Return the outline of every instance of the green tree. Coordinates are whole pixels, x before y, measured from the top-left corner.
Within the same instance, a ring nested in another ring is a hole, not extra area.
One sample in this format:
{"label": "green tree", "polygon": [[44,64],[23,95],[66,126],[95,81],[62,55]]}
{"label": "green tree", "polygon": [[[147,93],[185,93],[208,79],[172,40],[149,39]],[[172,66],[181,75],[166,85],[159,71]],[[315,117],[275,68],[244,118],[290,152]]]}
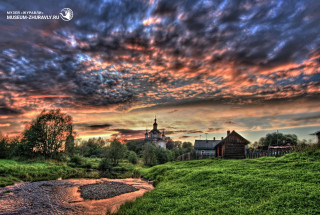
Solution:
{"label": "green tree", "polygon": [[24,152],[20,151],[22,150],[22,143],[21,145],[20,141],[18,137],[12,137],[14,138],[10,138],[8,146],[7,154],[7,158],[11,158],[17,156],[22,156],[20,155]]}
{"label": "green tree", "polygon": [[182,146],[183,152],[183,153],[187,153],[192,151],[193,147],[192,143],[190,142],[183,142]]}
{"label": "green tree", "polygon": [[174,144],[174,148],[181,148],[182,146],[182,142],[180,141],[174,141],[173,144]]}
{"label": "green tree", "polygon": [[157,148],[155,144],[151,143],[146,143],[144,146],[143,156],[144,162],[145,165],[152,166],[157,165],[158,161],[157,162],[156,150]]}
{"label": "green tree", "polygon": [[155,151],[156,153],[157,161],[159,164],[163,164],[167,162],[168,162],[168,157],[166,153],[166,150],[160,147],[156,147],[156,151]]}
{"label": "green tree", "polygon": [[137,154],[133,151],[129,151],[128,157],[128,161],[133,164],[137,164],[138,160]]}
{"label": "green tree", "polygon": [[2,136],[0,132],[0,158],[6,158],[7,156],[8,142],[8,138]]}
{"label": "green tree", "polygon": [[173,141],[168,141],[166,144],[166,149],[170,150],[174,149],[175,146]]}
{"label": "green tree", "polygon": [[173,153],[174,155],[175,160],[179,155],[183,154],[182,149],[180,148],[175,148],[173,149],[172,150]]}
{"label": "green tree", "polygon": [[24,131],[24,136],[22,141],[24,145],[24,150],[28,155],[36,153],[42,155],[46,158],[53,158],[59,153],[63,151],[62,147],[68,136],[72,134],[72,117],[68,115],[63,113],[59,110],[53,110],[47,111],[43,110],[30,125],[31,126]]}
{"label": "green tree", "polygon": [[261,143],[257,141],[256,141],[252,143],[251,143],[248,145],[249,149],[253,151],[254,150],[256,150],[260,145],[261,147]]}
{"label": "green tree", "polygon": [[126,143],[127,147],[128,150],[133,151],[137,154],[140,155],[142,154],[144,145],[145,144],[144,140],[131,140]]}
{"label": "green tree", "polygon": [[276,132],[270,134],[268,134],[264,137],[260,138],[259,142],[257,143],[260,145],[267,146],[271,145],[273,146],[280,145],[278,146],[290,144],[291,145],[297,145],[298,141],[298,139],[296,135],[294,134],[284,134]]}
{"label": "green tree", "polygon": [[108,153],[108,157],[111,161],[114,166],[118,165],[119,161],[120,160],[124,158],[126,154],[127,150],[127,149],[126,145],[121,143],[117,140],[116,139],[112,141],[109,147]]}
{"label": "green tree", "polygon": [[173,150],[166,150],[166,153],[168,161],[174,161],[176,159],[175,154]]}
{"label": "green tree", "polygon": [[90,138],[89,140],[85,140],[81,142],[80,146],[76,147],[76,150],[82,155],[86,157],[101,157],[101,158],[106,156],[106,149],[105,145],[106,145],[105,141],[100,137],[98,139],[96,138]]}
{"label": "green tree", "polygon": [[103,158],[100,162],[98,168],[99,170],[104,172],[110,174],[112,170],[112,164],[109,159],[105,158]]}
{"label": "green tree", "polygon": [[65,152],[70,156],[72,156],[73,155],[75,150],[74,137],[72,134],[72,130],[67,137],[66,141],[65,142]]}

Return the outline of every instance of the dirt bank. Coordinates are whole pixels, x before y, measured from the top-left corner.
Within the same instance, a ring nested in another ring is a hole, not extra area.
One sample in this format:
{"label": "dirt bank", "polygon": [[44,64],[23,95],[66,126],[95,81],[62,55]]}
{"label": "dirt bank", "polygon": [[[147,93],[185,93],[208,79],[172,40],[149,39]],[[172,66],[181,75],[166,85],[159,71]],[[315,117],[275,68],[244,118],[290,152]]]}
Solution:
{"label": "dirt bank", "polygon": [[12,186],[8,186],[4,188],[0,188],[0,214],[103,214],[116,212],[120,205],[128,201],[134,201],[136,198],[153,189],[152,185],[146,181],[139,179],[107,179],[76,179],[60,180],[33,182],[21,182]]}

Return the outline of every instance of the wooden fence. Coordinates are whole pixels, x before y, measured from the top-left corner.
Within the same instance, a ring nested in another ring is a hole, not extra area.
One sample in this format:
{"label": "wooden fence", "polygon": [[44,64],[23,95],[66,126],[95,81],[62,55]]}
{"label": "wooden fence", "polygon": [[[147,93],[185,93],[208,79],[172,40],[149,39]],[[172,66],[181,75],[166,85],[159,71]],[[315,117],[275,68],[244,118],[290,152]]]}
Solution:
{"label": "wooden fence", "polygon": [[[249,149],[246,153],[246,158],[250,158],[249,159],[253,158],[257,158],[265,156],[268,156],[279,157],[291,152],[292,152],[292,149],[290,148],[276,148],[265,150],[261,151],[259,150],[253,151],[249,151]],[[190,160],[196,160],[209,158],[213,158],[216,156],[212,155],[206,155],[193,152],[188,152],[190,153],[183,154],[177,157],[177,160],[181,161]]]}
{"label": "wooden fence", "polygon": [[181,155],[177,157],[177,160],[181,161],[188,160],[196,160],[210,158],[214,158],[215,156],[213,155],[201,154],[193,152],[188,152],[190,153],[186,153]]}
{"label": "wooden fence", "polygon": [[293,150],[289,149],[267,149],[269,150],[261,151],[247,151],[246,156],[246,158],[257,158],[265,156],[268,156],[279,157],[291,152]]}

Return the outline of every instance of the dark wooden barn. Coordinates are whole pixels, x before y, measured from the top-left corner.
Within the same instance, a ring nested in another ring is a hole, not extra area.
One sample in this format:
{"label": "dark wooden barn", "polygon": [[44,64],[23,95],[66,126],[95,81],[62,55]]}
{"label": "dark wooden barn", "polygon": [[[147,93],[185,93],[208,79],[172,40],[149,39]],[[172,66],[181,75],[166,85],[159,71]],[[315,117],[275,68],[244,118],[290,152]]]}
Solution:
{"label": "dark wooden barn", "polygon": [[246,154],[246,145],[250,142],[244,138],[239,134],[237,132],[233,131],[232,132],[228,131],[226,137],[222,140],[215,146],[216,152],[216,156],[221,158],[238,159],[242,159],[246,157],[245,152]]}

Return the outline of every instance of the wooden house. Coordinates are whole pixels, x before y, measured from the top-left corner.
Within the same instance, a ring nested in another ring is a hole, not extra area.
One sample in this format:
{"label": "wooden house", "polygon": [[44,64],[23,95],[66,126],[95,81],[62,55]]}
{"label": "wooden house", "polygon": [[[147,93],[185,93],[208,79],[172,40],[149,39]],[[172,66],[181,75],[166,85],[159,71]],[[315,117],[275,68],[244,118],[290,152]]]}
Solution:
{"label": "wooden house", "polygon": [[194,148],[196,151],[197,156],[203,156],[214,157],[216,156],[216,152],[215,147],[220,141],[221,140],[215,140],[215,138],[212,140],[195,140]]}
{"label": "wooden house", "polygon": [[227,131],[227,136],[222,140],[215,146],[216,153],[216,157],[232,159],[242,159],[246,157],[246,145],[250,142],[244,138],[239,134],[233,130],[230,134],[230,131]]}

